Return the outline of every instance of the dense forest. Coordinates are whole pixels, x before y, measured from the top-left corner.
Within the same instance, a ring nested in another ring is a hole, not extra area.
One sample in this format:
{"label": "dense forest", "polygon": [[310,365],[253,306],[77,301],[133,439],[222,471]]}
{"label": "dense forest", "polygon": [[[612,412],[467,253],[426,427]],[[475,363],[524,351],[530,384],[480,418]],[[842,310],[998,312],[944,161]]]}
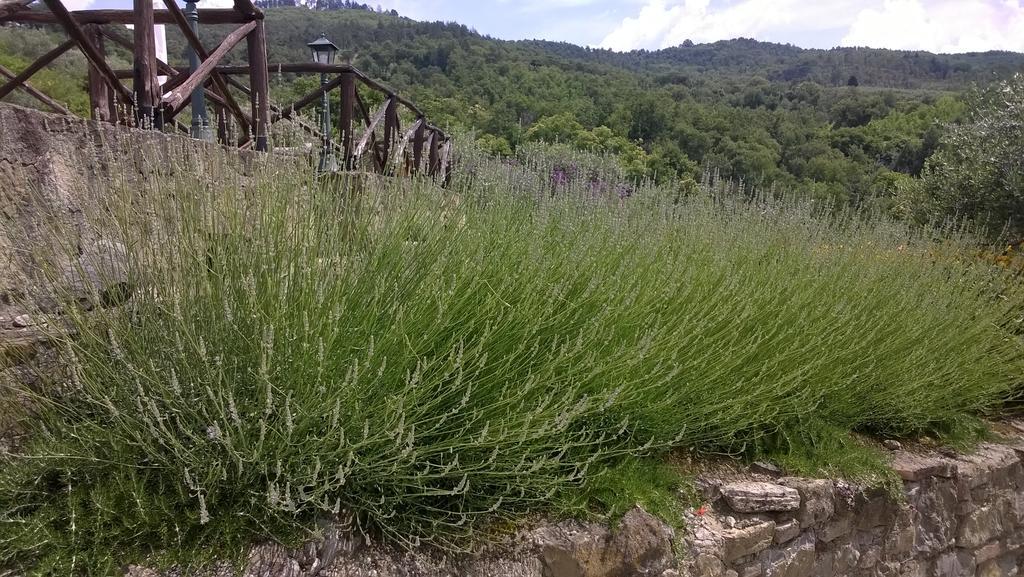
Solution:
{"label": "dense forest", "polygon": [[[707,170],[742,182],[748,187],[790,190],[840,203],[891,202],[891,193],[921,174],[949,124],[965,118],[965,94],[1024,69],[1024,54],[1001,52],[955,55],[857,48],[814,50],[742,39],[700,45],[689,42],[664,50],[621,53],[544,41],[503,41],[487,37],[457,23],[421,22],[374,10],[367,4],[333,0],[286,7],[281,0],[266,0],[270,62],[300,61],[308,58],[304,44],[324,33],[342,48],[339,56],[411,97],[440,125],[472,135],[489,152],[510,155],[523,141],[548,140],[618,155],[628,175],[638,178],[696,180]],[[0,28],[0,63],[18,70],[56,41],[56,31],[19,27]],[[87,107],[80,55],[71,55],[35,82],[82,113]],[[317,77],[273,76],[272,95],[278,103],[288,103],[317,85]],[[181,36],[169,29],[170,59],[183,62],[184,45]],[[219,27],[206,27],[202,35],[212,45],[228,31]],[[245,57],[236,49],[235,61]]]}

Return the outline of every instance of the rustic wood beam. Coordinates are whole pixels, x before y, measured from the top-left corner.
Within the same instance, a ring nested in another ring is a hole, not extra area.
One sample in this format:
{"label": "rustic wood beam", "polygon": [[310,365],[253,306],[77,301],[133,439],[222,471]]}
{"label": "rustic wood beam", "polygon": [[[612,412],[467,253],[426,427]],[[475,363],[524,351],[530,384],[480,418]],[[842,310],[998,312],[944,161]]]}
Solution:
{"label": "rustic wood beam", "polygon": [[419,172],[421,167],[422,161],[424,141],[424,137],[427,123],[422,117],[418,123],[417,121],[416,130],[413,136],[413,172]]}
{"label": "rustic wood beam", "polygon": [[40,57],[21,72],[17,74],[8,82],[0,87],[0,100],[8,94],[21,85],[33,75],[54,60],[72,48],[76,44],[69,40],[49,51]]}
{"label": "rustic wood beam", "polygon": [[431,129],[428,147],[428,163],[427,172],[429,176],[436,176],[438,172],[440,157],[440,136],[439,132]]}
{"label": "rustic wood beam", "polygon": [[247,37],[247,47],[250,69],[250,82],[251,92],[250,96],[251,110],[251,115],[254,120],[253,130],[254,144],[254,150],[264,153],[268,148],[270,123],[269,90],[269,75],[267,65],[267,53],[265,29],[263,20],[256,20],[256,26]]}
{"label": "rustic wood beam", "polygon": [[[210,54],[192,29],[185,15],[177,4],[176,0],[164,0],[167,10],[185,37],[188,44],[196,53],[201,61],[209,60]],[[211,76],[214,86],[236,119],[241,125],[246,127],[251,124],[251,119],[246,116],[228,88],[224,76],[215,71]],[[174,87],[164,86],[165,93],[171,91]],[[182,81],[188,78],[186,74]]]}
{"label": "rustic wood beam", "polygon": [[324,92],[328,92],[339,86],[343,81],[343,77],[339,76],[331,80],[326,84],[318,87],[289,105],[282,107],[279,112],[275,113],[274,118],[275,121],[283,118],[290,118],[294,113],[319,100]]}
{"label": "rustic wood beam", "polygon": [[97,70],[110,87],[114,89],[127,105],[132,104],[132,93],[122,85],[108,65],[103,57],[90,42],[88,37],[60,0],[43,0],[56,19],[64,28],[69,37],[75,42],[86,57]]}
{"label": "rustic wood beam", "polygon": [[390,157],[390,152],[394,144],[394,140],[399,129],[399,120],[397,108],[398,101],[393,94],[388,97],[385,107],[385,122],[383,138],[382,162],[385,167]]}
{"label": "rustic wood beam", "polygon": [[[369,109],[364,102],[357,89],[355,92],[355,99],[362,118],[369,129],[372,121],[369,113]],[[383,163],[376,145],[376,136],[372,130],[368,132],[370,139],[369,143],[372,147],[374,164],[378,171],[383,171]],[[361,156],[355,153],[353,156],[354,160]]]}
{"label": "rustic wood beam", "polygon": [[221,59],[256,27],[256,21],[250,21],[229,34],[206,60],[195,71],[190,74],[188,79],[178,87],[163,96],[163,105],[176,110],[190,96],[192,91],[204,83]]}
{"label": "rustic wood beam", "polygon": [[361,157],[374,137],[374,132],[380,123],[384,121],[393,99],[389,99],[374,116],[368,125],[362,137],[357,145],[353,154],[357,158]]}
{"label": "rustic wood beam", "polygon": [[[73,113],[61,104],[33,87],[26,81],[20,81],[16,87],[26,92],[47,106],[55,112],[67,115],[73,115]],[[0,66],[0,75],[12,81],[17,77],[12,71],[1,65]]]}
{"label": "rustic wood beam", "polygon": [[439,179],[442,186],[446,186],[449,184],[451,177],[452,160],[451,159],[452,143],[451,139],[446,140],[441,152],[440,178]]}
{"label": "rustic wood beam", "polygon": [[[103,10],[85,10],[75,11],[70,13],[79,24],[134,24],[135,16],[132,10],[105,9]],[[220,9],[204,8],[199,11],[199,20],[201,24],[219,25],[226,24],[243,24],[252,20],[233,9]],[[6,21],[23,23],[50,24],[60,23],[59,19],[53,14],[45,11],[29,10],[16,12],[7,16],[0,16],[0,21]],[[154,24],[175,24],[173,16],[167,10],[154,10]]]}
{"label": "rustic wood beam", "polygon": [[[226,101],[216,92],[208,88],[204,87],[204,97],[212,103],[222,108],[227,108]],[[173,119],[191,103],[190,101],[185,101],[181,106],[175,109],[165,108],[164,113],[165,122]]]}
{"label": "rustic wood beam", "polygon": [[[315,138],[317,142],[322,142],[322,134],[320,130],[308,123],[299,116],[292,114],[299,109],[283,109],[270,102],[269,105],[272,113],[271,120],[272,124],[282,119],[288,119],[309,135]],[[231,76],[224,77],[228,83],[242,92],[247,95],[251,95],[251,91],[248,86],[243,84]],[[339,144],[332,140],[331,143],[335,151],[340,153],[341,149]],[[314,98],[321,96],[319,90]],[[340,78],[337,78],[338,82],[340,83]]]}
{"label": "rustic wood beam", "polygon": [[[93,120],[102,121],[117,121],[117,111],[112,97],[110,88],[104,80],[101,74],[95,66],[89,64],[88,73],[88,89],[90,100],[90,115]],[[106,56],[103,38],[99,25],[89,25],[82,27],[85,31],[101,56]]]}
{"label": "rustic wood beam", "polygon": [[[371,89],[388,94],[395,94],[399,103],[407,107],[417,116],[422,116],[423,112],[411,101],[397,94],[394,89],[369,77],[351,64],[322,64],[310,62],[303,63],[274,63],[268,64],[268,71],[276,73],[336,73],[353,72],[362,83]],[[218,72],[228,75],[248,74],[248,66],[224,66],[218,68]]]}
{"label": "rustic wood beam", "polygon": [[160,87],[158,82],[154,36],[154,8],[151,0],[133,0],[135,19],[133,30],[134,45],[133,50],[133,91],[135,99],[137,120],[143,128],[159,128],[163,125],[158,108],[160,100]]}
{"label": "rustic wood beam", "polygon": [[399,163],[405,161],[405,150],[409,142],[411,142],[421,127],[426,122],[421,118],[416,121],[413,124],[402,140],[400,142],[394,152],[393,161],[396,171]]}
{"label": "rustic wood beam", "polygon": [[255,6],[251,0],[234,0],[233,4],[234,10],[245,17],[250,20],[255,19],[260,20],[264,20],[264,14],[261,9]]}
{"label": "rustic wood beam", "polygon": [[33,0],[0,0],[0,19],[7,17],[26,9]]}

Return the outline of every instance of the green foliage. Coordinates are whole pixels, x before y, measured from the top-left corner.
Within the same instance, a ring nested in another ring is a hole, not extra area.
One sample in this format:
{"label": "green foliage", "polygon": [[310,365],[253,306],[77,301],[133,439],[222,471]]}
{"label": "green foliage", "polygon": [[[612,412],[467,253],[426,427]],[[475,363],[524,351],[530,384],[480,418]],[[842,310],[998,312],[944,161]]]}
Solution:
{"label": "green foliage", "polygon": [[836,443],[849,430],[891,435],[940,434],[968,415],[993,409],[1020,383],[1024,368],[1020,343],[1005,330],[1022,295],[999,271],[962,256],[974,248],[966,238],[935,242],[936,232],[772,198],[739,199],[714,182],[684,193],[675,186],[633,186],[602,158],[533,144],[501,163],[467,150],[450,190],[416,180],[314,180],[305,167],[260,169],[244,183],[210,159],[201,167],[177,167],[175,177],[139,196],[135,189],[110,192],[108,205],[85,217],[91,229],[126,246],[133,297],[124,306],[87,312],[67,303],[68,334],[54,334],[71,364],[71,393],[29,422],[35,442],[0,462],[0,565],[26,571],[97,573],[164,550],[174,559],[203,560],[208,551],[237,551],[251,538],[297,539],[323,519],[347,520],[358,530],[410,545],[424,541],[457,549],[494,522],[565,505],[575,490],[612,515],[638,500],[670,516],[678,477],[636,459],[673,447],[726,452],[817,454],[815,464],[846,466],[849,444]]}
{"label": "green foliage", "polygon": [[[86,87],[86,78],[84,73],[86,62],[83,56],[75,51],[61,57],[34,75],[29,81],[30,85],[62,104],[74,113],[86,117],[90,115],[90,105]],[[62,41],[43,31],[29,30],[9,31],[0,26],[0,64],[17,74],[26,68],[40,55],[51,49]],[[20,91],[15,91],[11,97],[11,101],[23,105],[50,110],[34,98]]]}
{"label": "green foliage", "polygon": [[687,478],[683,477],[679,469],[660,455],[656,457],[639,458],[631,457],[623,459],[609,468],[607,472],[585,486],[583,490],[568,491],[558,496],[554,507],[575,517],[591,515],[596,511],[603,517],[617,519],[638,505],[676,527],[682,527],[685,507],[693,504],[695,491]]}
{"label": "green foliage", "polygon": [[1024,149],[1024,75],[1019,74],[1009,80],[1000,82],[974,94],[965,121],[953,125],[942,139],[938,150],[928,161],[920,186],[910,190],[907,206],[929,218],[966,218],[989,226],[992,235],[1002,234],[1004,225],[1008,225],[1014,241],[1024,233]]}
{"label": "green foliage", "polygon": [[[956,93],[972,83],[1007,76],[1024,63],[1020,55],[1001,53],[950,55],[867,49],[808,50],[744,39],[622,54],[549,42],[506,42],[484,37],[459,24],[419,21],[363,10],[310,10],[299,6],[267,9],[268,47],[271,62],[306,61],[306,42],[324,32],[341,45],[340,60],[351,62],[415,100],[438,126],[478,135],[485,150],[507,156],[526,141],[560,142],[599,152],[612,151],[630,178],[665,181],[676,178],[697,180],[705,169],[756,186],[791,191],[841,204],[859,205],[892,199],[892,172],[917,176],[957,105]],[[60,41],[59,31],[20,27],[0,29],[0,53],[16,55],[26,62]],[[318,77],[273,73],[270,94],[278,105],[293,102],[317,86]],[[53,79],[66,86],[54,90],[84,99],[84,68],[61,70]],[[184,38],[170,27],[168,43],[172,63],[183,65]],[[225,26],[204,26],[200,33],[207,45],[216,45],[228,31]],[[242,63],[244,50],[227,55],[227,63]],[[111,45],[112,58],[123,61],[126,56]],[[80,113],[88,104],[74,104],[73,109]],[[13,96],[19,103],[32,105],[32,101]],[[314,122],[314,108],[303,111]],[[846,86],[853,76],[859,86]]]}

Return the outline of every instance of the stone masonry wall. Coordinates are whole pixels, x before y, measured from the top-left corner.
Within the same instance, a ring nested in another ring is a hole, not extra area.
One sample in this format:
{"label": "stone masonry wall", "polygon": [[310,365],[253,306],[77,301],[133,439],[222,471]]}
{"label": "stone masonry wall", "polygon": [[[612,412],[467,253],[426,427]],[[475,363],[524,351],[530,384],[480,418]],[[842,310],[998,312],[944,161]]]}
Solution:
{"label": "stone masonry wall", "polygon": [[[323,538],[295,551],[270,543],[253,548],[242,574],[246,577],[885,577],[1014,577],[1024,563],[1024,421],[1005,425],[1012,433],[1003,442],[982,444],[973,453],[892,451],[892,466],[903,480],[903,496],[897,497],[837,480],[773,476],[770,467],[724,476],[701,475],[698,480],[706,503],[687,513],[685,527],[677,532],[638,507],[628,513],[615,527],[576,521],[545,523],[521,532],[504,544],[469,557],[434,556],[428,551],[400,551],[365,545],[341,532],[329,529]],[[129,568],[130,577],[160,577],[159,573],[138,566]],[[235,570],[225,567],[208,573],[215,577],[236,576]]]}
{"label": "stone masonry wall", "polygon": [[691,556],[686,574],[696,577],[862,577],[1011,577],[1018,574],[1024,560],[1024,473],[1021,460],[1024,444],[983,444],[971,455],[893,453],[892,465],[903,481],[903,503],[877,491],[864,490],[841,481],[783,478],[760,481],[712,482],[709,486],[716,496],[710,513],[698,517],[684,539]]}

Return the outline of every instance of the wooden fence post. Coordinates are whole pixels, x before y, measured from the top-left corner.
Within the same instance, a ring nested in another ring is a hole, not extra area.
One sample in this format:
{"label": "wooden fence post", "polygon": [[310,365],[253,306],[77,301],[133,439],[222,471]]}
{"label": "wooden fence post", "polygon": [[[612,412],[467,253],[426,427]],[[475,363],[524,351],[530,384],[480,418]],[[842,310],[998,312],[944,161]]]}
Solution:
{"label": "wooden fence post", "polygon": [[[117,121],[117,112],[111,92],[99,70],[90,63],[88,70],[88,87],[90,99],[90,107],[91,119],[99,121]],[[105,57],[105,48],[103,38],[98,25],[88,25],[83,28],[99,54]]]}
{"label": "wooden fence post", "polygon": [[389,94],[386,106],[385,119],[385,123],[382,148],[382,158],[383,164],[382,171],[386,173],[386,167],[390,159],[391,152],[398,129],[398,117],[397,100],[394,94]]}
{"label": "wooden fence post", "polygon": [[160,102],[154,39],[154,12],[152,0],[134,0],[134,12],[135,18],[133,34],[134,40],[133,90],[137,109],[137,120],[141,128],[161,128],[162,122],[157,106]]}
{"label": "wooden fence post", "polygon": [[437,175],[439,166],[440,141],[440,136],[439,131],[432,129],[429,141],[428,168],[428,175],[432,177]]}
{"label": "wooden fence post", "polygon": [[356,92],[355,75],[350,72],[343,72],[342,76],[339,118],[343,153],[344,157],[343,168],[350,171],[353,167],[352,162],[353,145],[354,135],[353,130],[354,110],[356,102]]}
{"label": "wooden fence post", "polygon": [[413,137],[413,173],[418,173],[421,169],[425,136],[426,121],[422,116]]}
{"label": "wooden fence post", "polygon": [[266,152],[268,148],[268,137],[270,126],[269,88],[269,78],[264,20],[258,20],[256,27],[247,37],[250,72],[250,88],[251,114],[253,121],[254,149],[261,152]]}

